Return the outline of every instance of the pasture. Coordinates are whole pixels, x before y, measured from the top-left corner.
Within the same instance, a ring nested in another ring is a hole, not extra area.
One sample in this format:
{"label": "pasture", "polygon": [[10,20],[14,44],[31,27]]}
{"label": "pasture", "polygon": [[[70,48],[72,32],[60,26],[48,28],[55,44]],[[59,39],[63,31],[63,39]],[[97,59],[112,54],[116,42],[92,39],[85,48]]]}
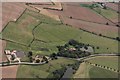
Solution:
{"label": "pasture", "polygon": [[[40,51],[39,48],[46,48],[50,51],[42,51],[39,53],[44,54],[50,54],[57,51],[57,50],[56,46],[61,45],[62,45],[67,42],[71,39],[74,39],[82,43],[93,45],[95,48],[95,54],[96,53],[109,53],[118,52],[118,44],[119,42],[117,41],[105,38],[89,33],[74,27],[73,27],[63,24],[60,23],[62,22],[56,21],[54,19],[47,17],[43,15],[27,9],[23,15],[17,20],[19,21],[14,22],[10,22],[3,32],[0,34],[2,34],[2,38],[8,40],[13,41],[13,43],[8,41],[6,49],[16,49],[25,51],[30,50],[35,51],[33,52],[38,53]],[[100,47],[98,48],[95,47]],[[17,43],[19,44],[16,44]],[[26,46],[23,46],[24,45]]]}
{"label": "pasture", "polygon": [[96,67],[92,67],[89,71],[89,74],[90,78],[118,78],[118,73],[113,72],[108,70]]}
{"label": "pasture", "polygon": [[[108,70],[101,68],[90,65],[85,63],[81,63],[79,68],[76,73],[75,73],[73,77],[76,78],[117,78],[118,77],[118,73]],[[100,62],[103,63],[103,61]],[[107,66],[107,63],[106,64]]]}
{"label": "pasture", "polygon": [[117,21],[118,23],[118,13],[111,9],[110,8],[106,9],[98,8],[94,8],[95,11],[101,15],[112,21],[116,23]]}
{"label": "pasture", "polygon": [[35,17],[30,16],[25,13],[24,12],[23,16],[21,16],[19,20],[16,22],[9,22],[9,24],[8,25],[2,33],[2,38],[5,39],[10,40],[23,44],[27,45],[31,42],[33,38],[32,31],[34,27],[38,24],[39,24],[39,20],[38,22],[37,19],[33,18]]}
{"label": "pasture", "polygon": [[[108,6],[107,9],[102,9],[99,5],[101,4],[97,4],[97,3],[93,5],[89,4],[81,4],[82,7],[85,7],[91,9],[91,11],[95,12],[97,14],[103,16],[106,20],[110,21],[109,20],[115,23],[119,22],[118,21],[118,13],[110,8]],[[109,23],[109,22],[108,21],[108,23]]]}
{"label": "pasture", "polygon": [[[53,70],[54,71],[62,68],[62,66],[67,66],[69,64],[73,64],[77,61],[73,60],[64,58],[58,58],[60,59],[50,61],[49,63],[41,65],[35,65],[37,66],[32,65],[34,66],[30,65],[32,66],[28,65],[21,65],[18,69],[17,74],[17,78],[30,78],[28,77],[33,78],[37,78],[35,77],[43,78],[47,78],[48,77],[49,79],[48,74],[49,76],[52,75]],[[26,74],[23,74],[24,73]]]}
{"label": "pasture", "polygon": [[119,70],[118,69],[118,57],[116,56],[98,56],[89,60],[88,61],[92,63],[97,64],[104,66],[110,67],[111,68]]}

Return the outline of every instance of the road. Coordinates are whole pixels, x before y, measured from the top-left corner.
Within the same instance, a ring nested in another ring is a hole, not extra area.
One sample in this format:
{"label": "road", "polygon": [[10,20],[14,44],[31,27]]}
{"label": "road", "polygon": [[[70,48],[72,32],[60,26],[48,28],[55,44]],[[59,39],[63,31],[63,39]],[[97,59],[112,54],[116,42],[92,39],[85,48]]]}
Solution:
{"label": "road", "polygon": [[[92,57],[99,56],[120,56],[120,55],[114,54],[96,54],[92,55],[85,57],[74,59],[76,58],[67,58],[70,59],[78,60],[78,61],[91,59]],[[9,63],[10,66],[11,65],[41,65],[46,63],[47,62],[38,63],[34,63],[26,62],[23,62],[19,63]],[[0,66],[2,66],[2,63],[0,63]],[[6,67],[8,64],[4,64]],[[60,58],[64,58],[62,57],[57,57]]]}

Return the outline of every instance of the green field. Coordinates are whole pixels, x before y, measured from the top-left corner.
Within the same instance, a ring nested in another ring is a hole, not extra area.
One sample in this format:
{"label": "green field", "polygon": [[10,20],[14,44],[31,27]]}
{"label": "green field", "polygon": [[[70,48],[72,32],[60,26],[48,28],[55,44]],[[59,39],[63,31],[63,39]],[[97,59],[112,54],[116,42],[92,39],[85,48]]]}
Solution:
{"label": "green field", "polygon": [[62,66],[65,66],[69,64],[73,64],[77,61],[73,60],[64,58],[58,58],[60,59],[50,61],[48,64],[38,65],[39,66],[35,65],[37,66],[33,65],[34,66],[28,65],[21,65],[18,69],[17,74],[17,78],[36,78],[37,75],[39,78],[46,78],[51,75],[52,75],[53,70],[54,71],[62,68]]}
{"label": "green field", "polygon": [[[73,27],[63,24],[59,21],[56,21],[53,19],[43,15],[27,9],[23,15],[16,21],[18,22],[9,22],[9,23],[2,33],[0,35],[2,34],[2,38],[8,40],[7,42],[6,49],[10,49],[10,50],[14,49],[22,51],[25,51],[27,54],[29,50],[33,52],[33,56],[37,55],[35,54],[47,55],[49,56],[50,54],[58,52],[56,46],[62,46],[70,40],[73,39],[80,42],[81,43],[88,44],[94,46],[95,52],[96,53],[117,53],[118,51],[118,43],[120,44],[118,41],[102,37],[86,32],[77,28]],[[76,61],[71,59],[63,58],[58,58],[60,59],[50,61],[49,63],[42,65],[20,65],[17,72],[17,78],[44,78],[51,77],[53,71],[61,69],[62,67],[67,65],[69,64],[73,64],[78,61]],[[90,65],[83,65],[85,66],[84,71],[84,76],[85,78],[101,76],[99,77],[116,77],[116,73],[115,75],[114,72],[108,71],[100,68],[94,67]],[[96,59],[91,59],[90,62],[95,63],[102,65],[108,66],[112,68],[118,69],[117,64],[117,58],[94,58]],[[28,57],[25,57],[21,59],[23,60],[21,61],[28,60]],[[43,51],[39,49],[43,48],[47,49],[47,51]],[[103,12],[107,15],[109,13]],[[110,18],[112,17],[111,15]],[[95,47],[100,47],[98,48]]]}
{"label": "green field", "polygon": [[96,57],[89,60],[88,61],[92,63],[101,65],[105,66],[115,69],[119,70],[118,69],[118,57],[114,56],[98,56],[100,57]]}
{"label": "green field", "polygon": [[[77,73],[74,73],[76,74],[72,77],[76,78],[117,78],[118,77],[118,73],[108,70],[101,68],[89,65],[90,64],[83,63],[79,65],[81,66],[80,67],[82,68],[78,69]],[[101,63],[103,63],[102,60]],[[93,79],[89,79],[91,80]],[[106,65],[107,65],[107,64],[106,63]]]}
{"label": "green field", "polygon": [[82,4],[79,6],[86,7],[92,10],[98,14],[99,14],[114,22],[116,22],[117,19],[118,21],[118,16],[119,14],[115,11],[107,7],[107,9],[105,9],[101,8],[97,3],[93,5],[89,4]]}
{"label": "green field", "polygon": [[[17,22],[10,22],[3,32],[2,33],[2,38],[4,39],[11,40],[11,41],[26,45],[26,48],[25,46],[14,43],[10,42],[7,43],[7,45],[6,49],[14,49],[21,50],[25,51],[30,50],[34,51],[34,53],[37,53],[49,55],[50,54],[57,51],[57,50],[56,46],[61,45],[63,45],[71,39],[74,39],[82,43],[93,45],[95,48],[95,53],[109,53],[118,52],[118,41],[113,40],[105,38],[89,33],[83,31],[73,27],[62,24],[58,21],[53,20],[55,19],[50,18],[38,13],[34,12],[35,11],[26,10],[24,14],[19,18]],[[39,48],[46,48],[50,51],[40,51]],[[30,47],[27,47],[30,43],[31,45]],[[31,42],[33,39],[34,37],[34,41],[31,43]],[[96,47],[99,47],[99,49],[96,49]]]}
{"label": "green field", "polygon": [[104,69],[96,67],[92,67],[91,69],[90,67],[89,74],[90,78],[118,78],[118,73],[114,72]]}
{"label": "green field", "polygon": [[117,21],[118,17],[118,13],[114,11],[113,10],[108,8],[109,9],[96,8],[93,9],[98,13],[99,13],[109,19],[112,20],[116,19]]}
{"label": "green field", "polygon": [[15,49],[21,51],[25,51],[25,52],[29,50],[29,48],[25,46],[18,44],[10,42],[7,42],[6,49],[10,49],[11,50]]}

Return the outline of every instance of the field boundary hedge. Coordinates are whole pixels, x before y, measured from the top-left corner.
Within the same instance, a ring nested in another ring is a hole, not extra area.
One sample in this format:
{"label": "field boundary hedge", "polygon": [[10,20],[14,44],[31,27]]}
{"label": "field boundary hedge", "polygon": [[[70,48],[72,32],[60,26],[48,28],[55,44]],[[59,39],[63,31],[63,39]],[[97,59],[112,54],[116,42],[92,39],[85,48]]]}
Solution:
{"label": "field boundary hedge", "polygon": [[110,68],[110,67],[97,64],[92,63],[88,61],[84,61],[84,62],[89,64],[90,65],[97,67],[98,67],[109,70],[115,72],[120,73],[120,70],[114,69],[115,68]]}
{"label": "field boundary hedge", "polygon": [[9,21],[2,30],[1,33],[5,30],[9,23],[12,22],[16,23],[25,12],[27,9],[28,8],[26,8],[17,19],[16,21]]}

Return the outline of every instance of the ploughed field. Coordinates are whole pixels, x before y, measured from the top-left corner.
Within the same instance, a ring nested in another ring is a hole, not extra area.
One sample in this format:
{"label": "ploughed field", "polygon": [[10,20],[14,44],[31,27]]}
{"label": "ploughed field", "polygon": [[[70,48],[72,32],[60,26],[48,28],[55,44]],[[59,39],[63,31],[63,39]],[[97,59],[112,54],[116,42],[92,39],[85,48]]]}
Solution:
{"label": "ploughed field", "polygon": [[11,3],[7,2],[9,3],[6,2],[4,3],[2,3],[2,23],[3,21],[2,26],[2,30],[1,28],[0,33],[5,26],[6,26],[9,21],[13,21],[17,20],[17,19],[22,13],[25,9],[25,7],[24,3],[20,3],[14,2],[16,3]]}

